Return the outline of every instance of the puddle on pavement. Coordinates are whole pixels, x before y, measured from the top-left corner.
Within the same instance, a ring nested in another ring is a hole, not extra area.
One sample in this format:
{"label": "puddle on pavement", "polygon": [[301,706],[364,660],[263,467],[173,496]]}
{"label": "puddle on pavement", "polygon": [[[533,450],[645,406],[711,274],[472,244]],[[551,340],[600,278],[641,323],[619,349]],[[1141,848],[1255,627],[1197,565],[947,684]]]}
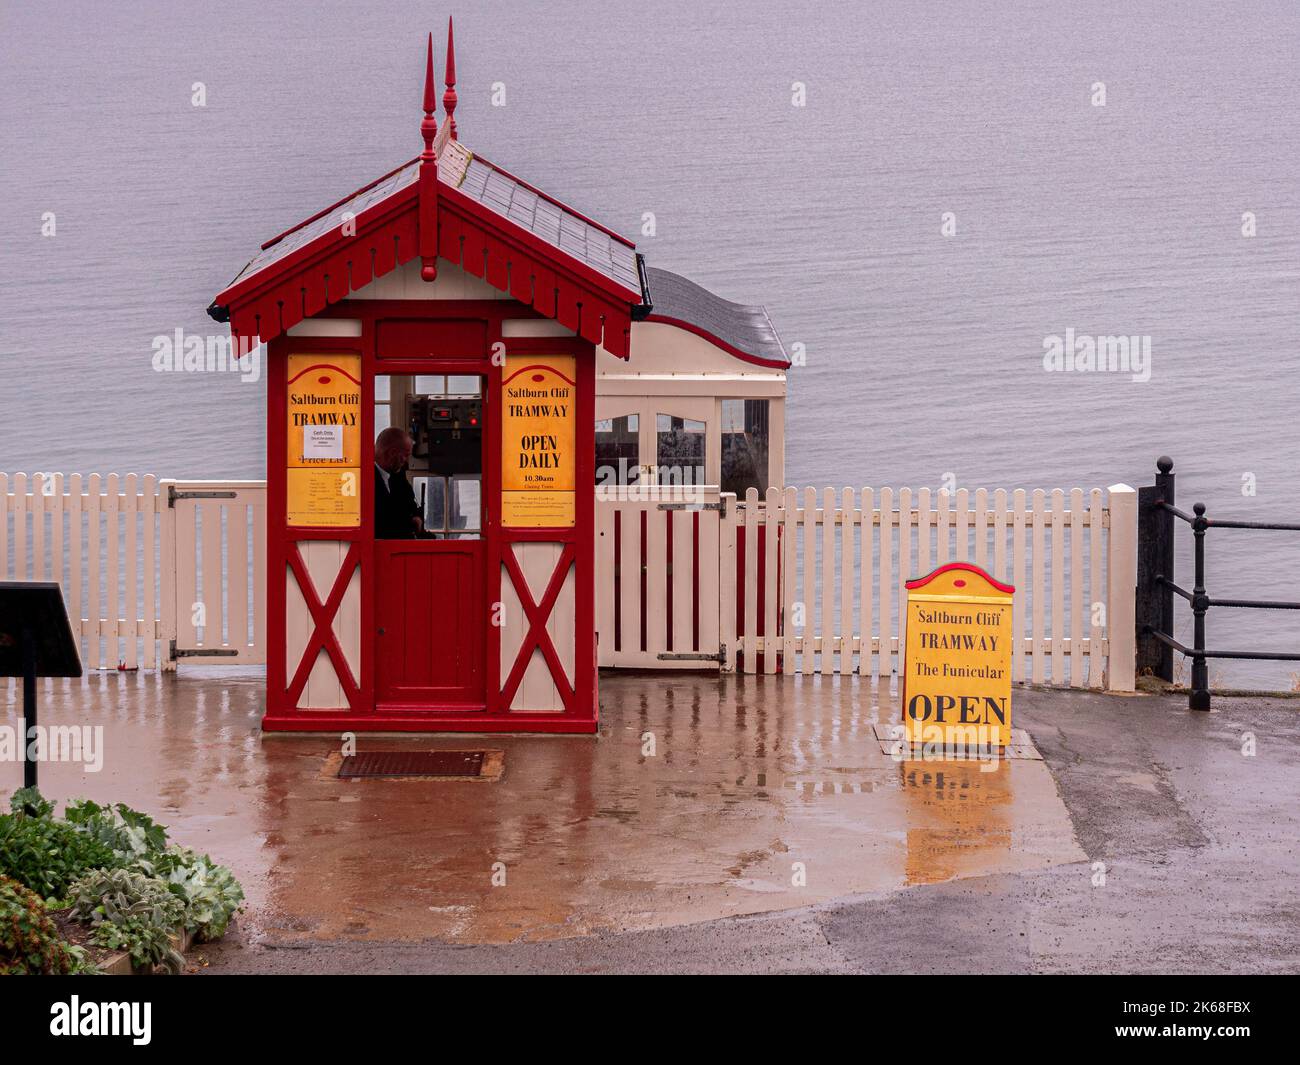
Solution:
{"label": "puddle on pavement", "polygon": [[[603,676],[601,737],[492,737],[505,752],[505,771],[499,781],[338,780],[319,774],[321,763],[339,745],[329,737],[259,734],[260,680],[138,675],[53,683],[41,704],[50,723],[98,721],[106,726],[104,772],[87,776],[71,765],[42,767],[50,795],[120,799],[159,816],[179,842],[204,849],[235,869],[248,890],[250,909],[241,920],[247,935],[275,940],[343,938],[499,942],[546,939],[607,930],[642,929],[808,905],[851,894],[888,891],[960,877],[1020,871],[1084,858],[1045,763],[1003,761],[993,773],[973,762],[896,762],[881,751],[871,726],[898,719],[892,696],[854,678]],[[360,737],[359,750],[464,748],[466,737]],[[643,754],[650,733],[656,753]]]}

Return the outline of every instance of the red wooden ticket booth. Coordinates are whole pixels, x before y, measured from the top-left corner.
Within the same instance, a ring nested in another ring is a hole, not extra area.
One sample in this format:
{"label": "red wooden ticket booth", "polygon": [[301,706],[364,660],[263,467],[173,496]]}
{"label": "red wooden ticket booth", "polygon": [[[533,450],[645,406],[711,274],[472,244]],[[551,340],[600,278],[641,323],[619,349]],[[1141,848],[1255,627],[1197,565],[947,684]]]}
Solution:
{"label": "red wooden ticket booth", "polygon": [[[432,39],[426,72],[421,155],[268,242],[209,308],[244,350],[264,342],[268,381],[267,730],[354,730],[595,732],[597,727],[593,485],[596,349],[626,359],[633,314],[649,303],[636,246],[468,150],[456,132],[454,49],[449,27],[443,123],[436,122]],[[411,449],[404,476],[416,497],[418,536],[387,536],[377,526],[376,495],[394,493],[392,474],[377,467],[376,436],[387,428],[404,430]]]}

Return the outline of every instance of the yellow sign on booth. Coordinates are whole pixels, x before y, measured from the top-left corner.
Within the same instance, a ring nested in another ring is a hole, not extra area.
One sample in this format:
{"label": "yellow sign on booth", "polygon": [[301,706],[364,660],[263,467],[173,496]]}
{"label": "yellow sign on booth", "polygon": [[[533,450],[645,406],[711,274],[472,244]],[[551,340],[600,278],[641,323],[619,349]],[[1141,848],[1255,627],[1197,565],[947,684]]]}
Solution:
{"label": "yellow sign on booth", "polygon": [[517,528],[571,528],[575,523],[576,449],[576,357],[527,355],[507,356],[503,373],[501,426],[502,438],[502,525]]}
{"label": "yellow sign on booth", "polygon": [[928,575],[905,583],[908,592],[902,704],[906,738],[911,743],[969,747],[1009,746],[1011,742],[1011,700],[1012,608],[1014,588],[997,580],[975,565],[960,562],[943,565]]}
{"label": "yellow sign on booth", "polygon": [[360,466],[361,356],[341,354],[318,355],[298,354],[288,357],[286,490],[288,525],[302,527],[356,527],[360,525]]}

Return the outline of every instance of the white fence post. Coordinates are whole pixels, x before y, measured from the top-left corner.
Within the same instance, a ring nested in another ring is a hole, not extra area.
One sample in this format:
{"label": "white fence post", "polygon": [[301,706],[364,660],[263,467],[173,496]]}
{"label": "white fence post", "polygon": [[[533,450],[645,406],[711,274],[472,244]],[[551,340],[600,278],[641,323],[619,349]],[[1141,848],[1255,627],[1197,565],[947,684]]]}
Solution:
{"label": "white fence post", "polygon": [[1137,491],[1126,484],[1117,484],[1108,488],[1110,523],[1108,542],[1108,583],[1107,620],[1108,645],[1107,690],[1121,692],[1135,691],[1135,607],[1137,564]]}
{"label": "white fence post", "polygon": [[176,513],[172,504],[172,496],[177,482],[172,479],[163,479],[158,482],[159,535],[160,545],[159,574],[159,594],[160,616],[159,635],[162,669],[171,673],[177,669],[177,659],[172,655],[178,633],[176,609],[177,587]]}
{"label": "white fence post", "polygon": [[736,640],[737,636],[736,619],[737,576],[736,547],[738,524],[737,498],[734,493],[721,493],[720,500],[723,509],[719,527],[719,642],[724,652],[721,668],[722,673],[734,673],[736,668]]}

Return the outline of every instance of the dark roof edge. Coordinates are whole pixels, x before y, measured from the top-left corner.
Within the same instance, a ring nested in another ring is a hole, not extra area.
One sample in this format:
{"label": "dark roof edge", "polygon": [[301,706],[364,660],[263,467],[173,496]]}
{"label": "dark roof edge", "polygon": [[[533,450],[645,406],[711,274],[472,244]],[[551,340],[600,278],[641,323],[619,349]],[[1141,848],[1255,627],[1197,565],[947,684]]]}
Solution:
{"label": "dark roof edge", "polygon": [[648,318],[654,310],[653,297],[650,287],[644,255],[638,252],[636,256],[637,271],[642,291],[642,304],[631,309],[631,316],[633,321],[644,320]]}
{"label": "dark roof edge", "polygon": [[791,361],[766,308],[760,305],[746,305],[727,300],[684,277],[663,269],[645,267],[646,305],[633,319],[676,325],[695,333],[737,358],[769,368],[787,369]]}

